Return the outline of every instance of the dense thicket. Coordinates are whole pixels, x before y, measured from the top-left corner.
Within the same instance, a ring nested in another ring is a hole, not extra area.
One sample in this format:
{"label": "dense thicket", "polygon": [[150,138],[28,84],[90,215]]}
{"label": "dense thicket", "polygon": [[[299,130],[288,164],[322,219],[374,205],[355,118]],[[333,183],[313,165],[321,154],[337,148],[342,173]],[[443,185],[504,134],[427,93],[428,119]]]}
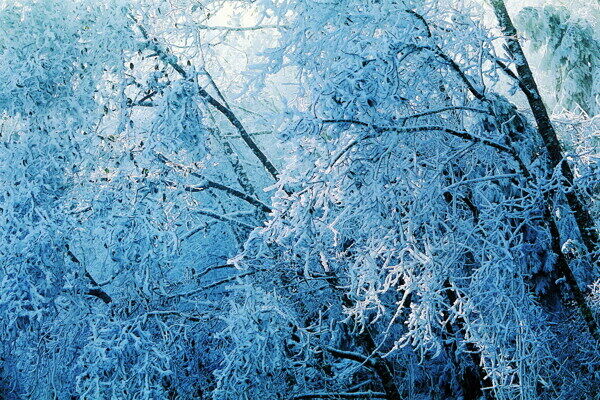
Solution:
{"label": "dense thicket", "polygon": [[[425,0],[257,1],[138,0],[31,0],[0,3],[0,396],[7,399],[390,399],[592,399],[600,386],[600,249],[598,75],[596,9],[590,5],[589,22],[556,7],[513,9],[500,0],[482,2]],[[557,90],[549,97],[529,63],[542,53],[543,82],[549,76]]]}

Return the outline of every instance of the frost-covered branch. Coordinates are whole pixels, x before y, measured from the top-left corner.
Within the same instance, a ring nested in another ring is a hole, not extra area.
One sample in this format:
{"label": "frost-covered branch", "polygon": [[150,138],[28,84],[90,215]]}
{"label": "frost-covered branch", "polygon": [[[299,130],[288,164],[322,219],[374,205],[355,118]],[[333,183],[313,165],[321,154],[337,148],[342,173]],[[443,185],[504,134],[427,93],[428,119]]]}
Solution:
{"label": "frost-covered branch", "polygon": [[254,31],[266,29],[285,29],[285,26],[281,25],[268,25],[270,24],[252,26],[244,27],[217,26],[213,26],[207,25],[199,24],[194,26],[194,28],[205,30],[231,31],[233,32]]}
{"label": "frost-covered branch", "polygon": [[186,186],[184,190],[191,192],[199,192],[209,188],[213,188],[227,193],[245,201],[266,213],[270,213],[272,211],[270,207],[259,200],[247,194],[223,184],[208,179],[203,175],[196,172],[185,166],[173,162],[160,153],[156,153],[157,159],[166,165],[170,166],[192,176],[202,179],[202,183],[192,186]]}
{"label": "frost-covered branch", "polygon": [[350,360],[355,361],[364,365],[368,367],[375,367],[375,360],[356,352],[346,351],[327,346],[327,347],[323,348],[333,355],[337,357]]}
{"label": "frost-covered branch", "polygon": [[327,124],[354,124],[370,128],[378,132],[394,131],[400,133],[410,133],[436,131],[448,133],[456,137],[476,143],[481,143],[506,153],[513,155],[514,151],[508,147],[488,139],[479,137],[464,131],[458,131],[447,127],[439,126],[425,126],[403,127],[380,126],[363,122],[361,121],[345,119],[339,120],[330,120],[327,119],[320,122]]}
{"label": "frost-covered branch", "polygon": [[204,292],[209,290],[235,281],[243,278],[257,273],[259,271],[250,271],[231,276],[204,286],[196,289],[191,290],[186,292],[173,294],[168,295],[167,298],[172,298],[192,296],[196,294]]}
{"label": "frost-covered branch", "polygon": [[[275,167],[250,136],[241,122],[233,112],[227,107],[210,95],[205,89],[198,85],[198,91],[199,95],[226,117],[226,118],[237,130],[243,140],[273,178],[277,180],[279,173]],[[177,62],[177,58],[173,55],[168,53],[160,46],[156,40],[151,38],[145,28],[138,22],[136,18],[132,16],[145,40],[147,40],[149,48],[156,52],[160,56],[161,60],[171,66],[174,70],[180,74],[183,79],[190,79],[195,80],[195,77],[190,77],[186,70]]]}
{"label": "frost-covered branch", "polygon": [[[196,210],[197,213],[210,217],[223,222],[233,223],[243,227],[247,229],[252,230],[256,227],[254,226],[246,223],[214,212],[209,210],[204,210],[198,209],[200,210]],[[191,190],[189,191],[193,191],[195,190]]]}

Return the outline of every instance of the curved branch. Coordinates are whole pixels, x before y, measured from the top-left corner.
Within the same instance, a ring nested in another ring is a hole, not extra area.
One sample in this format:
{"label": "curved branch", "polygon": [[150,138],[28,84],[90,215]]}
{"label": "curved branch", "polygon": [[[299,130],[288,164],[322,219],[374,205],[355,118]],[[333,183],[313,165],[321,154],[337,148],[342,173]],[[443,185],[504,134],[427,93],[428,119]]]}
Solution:
{"label": "curved branch", "polygon": [[[443,52],[440,47],[436,45],[435,47],[425,46],[415,46],[418,50],[425,49],[431,51],[446,62],[459,76],[476,99],[483,101],[486,99],[484,95],[476,89],[466,75],[454,60]],[[428,22],[422,15],[411,9],[403,10],[418,19],[424,26],[426,30],[427,37],[432,38],[432,32]]]}
{"label": "curved branch", "polygon": [[428,46],[424,46],[421,48],[426,49],[431,51],[447,63],[457,74],[465,84],[474,97],[481,101],[487,100],[486,98],[482,93],[477,90],[469,79],[454,60],[443,52],[439,46],[432,48]]}
{"label": "curved branch", "polygon": [[368,367],[373,368],[375,365],[376,361],[373,359],[356,352],[345,351],[343,350],[337,349],[330,347],[323,347],[326,351],[337,357],[350,360],[355,361]]}
{"label": "curved branch", "polygon": [[410,133],[432,131],[440,131],[451,134],[453,136],[476,143],[481,143],[500,151],[514,156],[515,154],[514,150],[508,147],[488,139],[479,137],[463,131],[457,131],[450,128],[437,126],[426,126],[404,127],[388,127],[365,123],[361,121],[346,119],[339,120],[323,120],[322,123],[332,124],[333,123],[348,123],[367,127],[379,132],[393,131],[401,133]]}
{"label": "curved branch", "polygon": [[435,114],[447,111],[458,110],[462,110],[476,112],[491,115],[490,111],[472,107],[464,106],[449,106],[441,108],[438,109],[425,111],[420,113],[404,116],[397,118],[400,120],[405,120],[413,118],[418,118],[424,116]]}

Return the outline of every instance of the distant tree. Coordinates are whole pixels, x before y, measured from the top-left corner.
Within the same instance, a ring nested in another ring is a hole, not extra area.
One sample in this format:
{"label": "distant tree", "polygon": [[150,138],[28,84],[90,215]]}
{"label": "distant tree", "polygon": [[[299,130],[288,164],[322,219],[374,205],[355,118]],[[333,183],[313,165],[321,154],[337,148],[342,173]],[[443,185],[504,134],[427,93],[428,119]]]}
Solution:
{"label": "distant tree", "polygon": [[517,15],[516,22],[518,27],[531,43],[532,49],[542,56],[541,67],[553,76],[555,84],[554,99],[558,104],[572,111],[582,110],[590,116],[600,113],[600,43],[597,31],[590,22],[573,17],[566,7],[543,6],[545,7],[526,7]]}

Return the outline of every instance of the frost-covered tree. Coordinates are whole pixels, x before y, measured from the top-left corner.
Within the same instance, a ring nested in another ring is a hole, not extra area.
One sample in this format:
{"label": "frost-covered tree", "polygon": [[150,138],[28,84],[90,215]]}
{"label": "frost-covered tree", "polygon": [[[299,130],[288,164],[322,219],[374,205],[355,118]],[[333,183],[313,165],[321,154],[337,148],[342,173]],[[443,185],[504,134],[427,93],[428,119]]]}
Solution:
{"label": "frost-covered tree", "polygon": [[[162,2],[81,1],[69,2],[43,0],[1,5],[0,14],[3,32],[0,47],[2,53],[0,103],[2,110],[1,224],[0,261],[2,332],[0,339],[2,398],[149,398],[205,396],[210,388],[219,353],[210,337],[217,329],[222,287],[227,281],[225,260],[239,252],[239,245],[270,209],[257,195],[256,182],[269,182],[276,171],[233,112],[205,91],[219,91],[200,58],[184,65],[169,49],[175,12]],[[229,136],[232,128],[267,167],[257,167],[264,175],[251,179]]]}
{"label": "frost-covered tree", "polygon": [[[551,121],[503,1],[491,0],[484,6],[465,1],[389,0],[326,2],[307,0],[254,1],[140,0],[31,0],[0,3],[0,111],[0,397],[11,399],[319,399],[586,399],[600,383],[598,359],[598,134],[598,121],[585,115],[564,114]],[[485,26],[486,7],[498,17],[495,26]],[[580,104],[573,91],[563,95]]]}
{"label": "frost-covered tree", "polygon": [[[275,213],[265,227],[254,232],[237,264],[259,292],[286,299],[278,302],[288,309],[287,330],[264,321],[264,338],[284,333],[285,353],[298,370],[284,390],[299,399],[329,396],[345,398],[570,398],[585,396],[597,383],[595,356],[597,325],[582,291],[597,272],[597,237],[585,191],[573,187],[573,173],[562,151],[502,1],[492,2],[517,73],[496,52],[489,32],[475,21],[478,10],[445,8],[437,2],[377,2],[316,5],[312,2],[291,2],[291,12],[279,6],[271,12],[293,16],[283,37],[283,45],[272,53],[272,68],[283,68],[285,59],[300,69],[310,103],[300,107],[282,137],[295,145],[294,162],[284,171],[274,203]],[[250,398],[266,395],[283,376],[264,372],[261,378],[232,381],[232,375],[249,373],[228,367],[220,378],[217,399],[240,398],[240,385],[247,385],[242,394]],[[255,325],[242,341],[239,330],[230,335],[236,359],[245,359],[259,351],[251,339],[257,335]],[[501,92],[506,80],[523,93],[531,108],[531,114],[517,110]],[[233,311],[256,315],[254,293],[243,290]],[[587,344],[564,351],[563,338],[572,334]],[[565,377],[577,362],[590,367],[574,378]],[[252,369],[245,362],[243,371],[260,372],[263,359],[258,356]]]}
{"label": "frost-covered tree", "polygon": [[572,111],[582,110],[590,116],[598,114],[600,105],[600,84],[599,80],[600,72],[600,44],[597,31],[592,23],[572,16],[566,7],[543,6],[545,7],[527,7],[520,11],[517,20],[519,28],[530,41],[532,50],[542,55],[541,67],[549,72],[554,78],[554,101]]}

